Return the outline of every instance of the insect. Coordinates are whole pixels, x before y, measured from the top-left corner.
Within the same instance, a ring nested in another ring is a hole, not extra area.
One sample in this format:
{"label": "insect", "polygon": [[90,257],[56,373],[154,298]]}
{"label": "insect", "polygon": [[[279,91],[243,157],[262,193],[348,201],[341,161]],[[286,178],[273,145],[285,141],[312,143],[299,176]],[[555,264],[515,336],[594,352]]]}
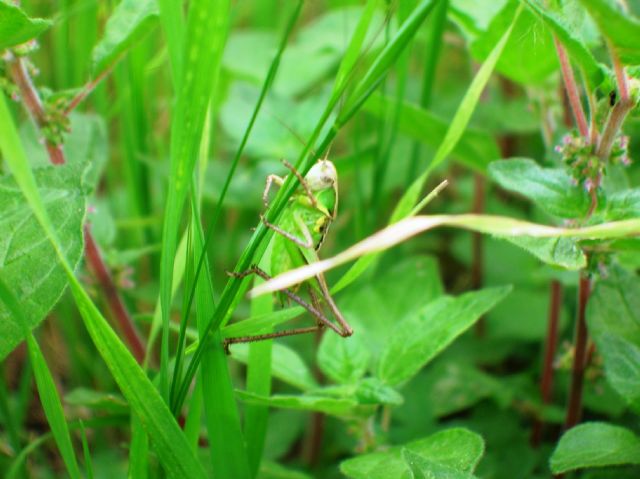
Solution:
{"label": "insect", "polygon": [[[323,243],[329,228],[336,216],[338,204],[338,177],[334,164],[325,157],[318,160],[304,178],[289,162],[283,161],[284,165],[298,178],[300,185],[290,198],[288,204],[276,224],[269,223],[262,214],[260,219],[266,227],[274,231],[271,246],[271,274],[275,276],[283,272],[317,260],[317,253]],[[297,293],[301,286],[284,290],[280,293],[306,309],[318,322],[312,327],[290,329],[267,334],[229,338],[225,339],[224,346],[227,351],[230,344],[263,340],[279,337],[312,332],[325,327],[331,329],[341,336],[347,337],[353,334],[353,330],[344,318],[330,294],[324,276],[319,274],[314,281],[306,283],[311,303],[307,302]],[[269,192],[274,184],[282,186],[284,178],[274,175],[268,175],[263,195],[264,206],[269,207],[268,198]],[[272,277],[256,265],[244,272],[229,274],[241,278],[254,274],[266,279]],[[336,322],[331,321],[324,313],[321,304],[320,297],[330,310]]]}

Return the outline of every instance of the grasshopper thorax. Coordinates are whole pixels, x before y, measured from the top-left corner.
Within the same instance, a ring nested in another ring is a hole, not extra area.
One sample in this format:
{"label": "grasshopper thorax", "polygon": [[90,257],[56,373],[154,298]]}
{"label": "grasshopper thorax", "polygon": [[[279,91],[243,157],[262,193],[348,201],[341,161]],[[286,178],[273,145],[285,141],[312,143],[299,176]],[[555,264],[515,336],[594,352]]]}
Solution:
{"label": "grasshopper thorax", "polygon": [[309,171],[305,177],[305,179],[311,191],[314,192],[320,191],[329,188],[334,188],[337,183],[337,172],[332,162],[326,159],[322,159],[317,161]]}

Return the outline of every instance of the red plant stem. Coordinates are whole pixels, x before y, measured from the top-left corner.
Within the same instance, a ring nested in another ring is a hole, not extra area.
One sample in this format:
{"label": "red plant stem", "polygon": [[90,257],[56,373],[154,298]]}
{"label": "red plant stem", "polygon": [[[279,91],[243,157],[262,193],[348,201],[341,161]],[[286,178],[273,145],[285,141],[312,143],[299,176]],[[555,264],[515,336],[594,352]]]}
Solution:
{"label": "red plant stem", "polygon": [[612,109],[609,115],[601,137],[596,150],[596,155],[603,160],[608,160],[617,135],[627,115],[634,105],[629,95],[628,79],[623,67],[615,51],[610,47],[610,52],[615,71],[619,95],[619,100]]}
{"label": "red plant stem", "polygon": [[580,99],[579,90],[575,79],[574,74],[563,46],[561,44],[555,36],[554,41],[561,67],[562,75],[569,101],[579,132],[585,139],[589,140],[589,132],[586,117]]}
{"label": "red plant stem", "polygon": [[[118,294],[117,289],[109,272],[102,258],[88,226],[84,227],[86,246],[85,253],[88,262],[95,273],[107,298],[109,306],[116,320],[121,327],[136,359],[141,363],[144,359],[145,347],[136,330],[132,319]],[[22,59],[14,58],[8,64],[11,78],[19,89],[21,98],[25,107],[39,129],[47,127],[47,118],[41,100]],[[47,150],[51,164],[60,165],[65,163],[64,153],[61,145],[56,145],[46,140]]]}
{"label": "red plant stem", "polygon": [[146,347],[133,323],[130,318],[130,315],[119,294],[109,271],[103,260],[97,245],[90,232],[90,228],[89,224],[84,224],[85,240],[85,257],[90,267],[99,283],[111,310],[128,344],[130,345],[132,352],[138,363],[142,364],[145,355]]}
{"label": "red plant stem", "polygon": [[[550,282],[550,300],[548,318],[548,322],[540,387],[541,400],[544,405],[549,404],[551,400],[553,385],[553,374],[554,376],[553,363],[557,346],[559,321],[562,299],[562,285],[557,279]],[[531,444],[534,447],[538,447],[541,442],[544,423],[543,419],[537,418],[532,429]]]}
{"label": "red plant stem", "polygon": [[[69,104],[65,110],[65,115],[67,115],[73,111],[80,103],[86,99],[86,98],[111,71],[114,66],[107,68],[95,78],[87,83],[79,93],[71,100]],[[117,64],[120,58],[117,58],[113,65]]]}
{"label": "red plant stem", "polygon": [[578,308],[576,320],[574,347],[574,356],[570,389],[565,421],[565,431],[578,424],[581,419],[582,413],[582,395],[584,376],[584,372],[586,365],[587,342],[588,338],[586,319],[586,308],[590,293],[590,280],[584,271],[580,277],[578,299]]}
{"label": "red plant stem", "polygon": [[[23,59],[18,57],[8,62],[9,70],[12,79],[20,91],[22,101],[36,125],[40,129],[44,128],[47,124],[46,114],[39,96],[35,88],[27,71]],[[56,164],[64,164],[65,160],[61,145],[57,145],[46,139],[45,144],[51,163]]]}
{"label": "red plant stem", "polygon": [[[471,279],[471,288],[476,291],[482,287],[484,266],[483,243],[483,237],[481,233],[472,232],[472,250]],[[485,205],[485,181],[482,175],[475,173],[474,180],[473,213],[478,214],[483,213]],[[476,324],[475,331],[478,337],[484,337],[486,326],[484,318],[480,318]]]}

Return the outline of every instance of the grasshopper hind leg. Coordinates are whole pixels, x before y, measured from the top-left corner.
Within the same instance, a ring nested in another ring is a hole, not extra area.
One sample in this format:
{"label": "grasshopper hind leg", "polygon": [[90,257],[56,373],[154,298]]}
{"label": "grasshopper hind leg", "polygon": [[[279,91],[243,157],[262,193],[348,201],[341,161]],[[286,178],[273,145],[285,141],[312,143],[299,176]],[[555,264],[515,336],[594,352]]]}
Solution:
{"label": "grasshopper hind leg", "polygon": [[[224,347],[227,352],[230,344],[250,342],[271,339],[279,337],[309,333],[327,327],[342,336],[344,335],[341,329],[329,320],[323,313],[320,308],[310,304],[289,289],[281,291],[290,299],[305,309],[316,319],[317,323],[315,326],[311,327],[291,329],[267,334],[260,334],[252,336],[248,336],[231,338],[226,338],[223,343]],[[251,275],[255,274],[268,281],[272,277],[259,267],[254,265],[248,270],[241,272],[228,272],[229,275],[241,279]]]}

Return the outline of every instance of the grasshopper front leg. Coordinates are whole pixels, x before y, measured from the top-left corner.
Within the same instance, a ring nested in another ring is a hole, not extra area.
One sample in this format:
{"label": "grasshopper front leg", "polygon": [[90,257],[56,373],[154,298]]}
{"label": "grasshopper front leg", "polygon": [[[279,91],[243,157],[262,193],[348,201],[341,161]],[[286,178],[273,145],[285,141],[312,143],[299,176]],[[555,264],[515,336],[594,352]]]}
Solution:
{"label": "grasshopper front leg", "polygon": [[273,183],[276,183],[279,187],[284,183],[284,179],[279,176],[274,174],[267,175],[267,177],[262,197],[266,209],[269,205],[268,199],[268,195],[270,190]]}

